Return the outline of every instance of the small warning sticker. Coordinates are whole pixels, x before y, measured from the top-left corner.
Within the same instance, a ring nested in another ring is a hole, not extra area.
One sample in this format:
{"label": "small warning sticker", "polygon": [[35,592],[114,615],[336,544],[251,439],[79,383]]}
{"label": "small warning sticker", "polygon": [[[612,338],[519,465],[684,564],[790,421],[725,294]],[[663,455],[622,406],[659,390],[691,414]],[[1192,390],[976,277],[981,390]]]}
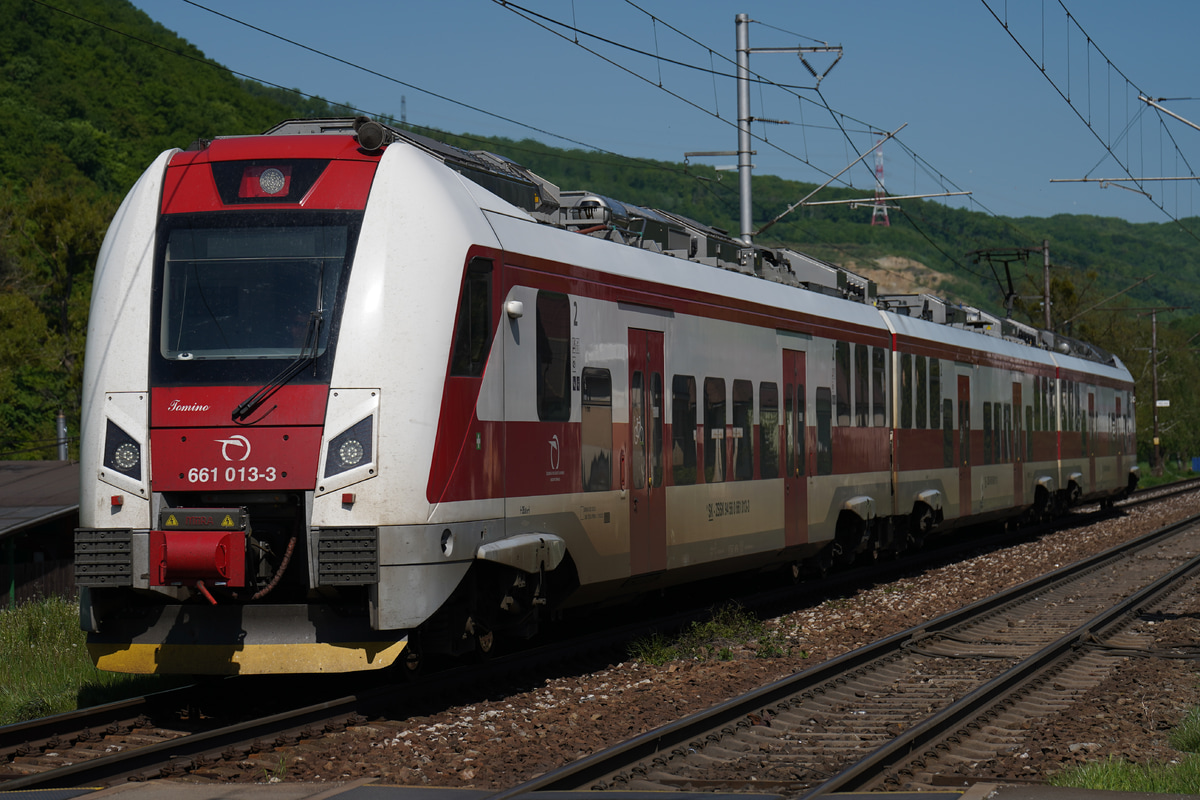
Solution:
{"label": "small warning sticker", "polygon": [[248,521],[245,509],[239,508],[188,508],[177,507],[160,510],[160,529],[166,530],[199,531],[229,531],[246,529]]}

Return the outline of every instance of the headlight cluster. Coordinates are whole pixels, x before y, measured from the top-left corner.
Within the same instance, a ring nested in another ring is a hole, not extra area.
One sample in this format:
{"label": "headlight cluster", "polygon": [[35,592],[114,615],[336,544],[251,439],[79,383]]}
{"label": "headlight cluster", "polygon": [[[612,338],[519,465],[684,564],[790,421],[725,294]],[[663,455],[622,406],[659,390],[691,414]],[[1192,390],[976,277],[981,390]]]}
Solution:
{"label": "headlight cluster", "polygon": [[138,481],[142,479],[141,460],[141,445],[122,429],[110,420],[108,420],[106,433],[103,464],[106,469],[110,469]]}
{"label": "headlight cluster", "polygon": [[330,477],[347,471],[362,464],[369,463],[373,460],[372,447],[373,425],[373,417],[367,417],[331,440],[327,450],[324,477]]}

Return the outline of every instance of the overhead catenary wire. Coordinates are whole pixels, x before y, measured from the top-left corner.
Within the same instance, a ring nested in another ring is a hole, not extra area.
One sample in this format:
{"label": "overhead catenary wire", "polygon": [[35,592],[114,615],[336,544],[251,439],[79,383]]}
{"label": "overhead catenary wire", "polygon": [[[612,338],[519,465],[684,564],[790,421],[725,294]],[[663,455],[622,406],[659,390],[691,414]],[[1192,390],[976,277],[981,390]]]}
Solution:
{"label": "overhead catenary wire", "polygon": [[[491,0],[496,4],[514,13],[548,32],[569,42],[575,43],[571,38],[556,30],[542,20],[542,16],[533,12],[527,12],[524,8],[506,0]],[[656,86],[662,91],[691,107],[729,126],[737,127],[737,120],[729,120],[674,91],[664,86]],[[655,86],[654,81],[628,67],[581,43],[576,43],[577,46],[627,74],[650,85]],[[804,164],[829,177],[828,172],[779,146],[751,133],[752,138],[797,161]]]}
{"label": "overhead catenary wire", "polygon": [[[532,23],[565,40],[574,44],[602,60],[647,83],[654,85],[654,81],[578,42],[578,34],[590,35],[585,32],[530,11],[507,0],[493,0],[496,4],[525,18]],[[750,132],[751,138],[760,142],[832,179],[837,177],[802,157],[768,141],[765,137]],[[659,84],[659,89],[728,125],[736,126],[738,122],[725,119],[718,114],[710,111]],[[853,143],[839,117],[844,117],[852,119],[833,110],[820,92],[819,87],[813,88],[821,99],[820,103],[813,102],[829,111],[846,140],[853,147]],[[551,28],[550,25],[568,27],[576,34],[575,38],[569,37]],[[700,46],[708,48],[697,40],[667,23],[662,24]],[[751,71],[752,78],[759,82],[760,89],[763,84],[768,84],[783,88],[777,83],[770,81]],[[641,11],[657,25],[659,18],[646,12],[630,0],[625,0],[628,4]],[[962,263],[951,257],[949,262],[961,268]],[[909,221],[915,228],[916,223],[909,217]],[[639,50],[649,57],[654,55]],[[724,60],[733,62],[725,56],[721,56]],[[945,255],[945,251],[939,248],[938,251]],[[593,37],[600,41],[604,37]],[[808,98],[798,96],[801,101]],[[924,238],[929,239],[926,234],[922,234]],[[858,148],[854,148],[857,155]]]}
{"label": "overhead catenary wire", "polygon": [[[1143,118],[1139,112],[1130,120],[1116,141],[1107,141],[1092,123],[1090,101],[1090,81],[1091,77],[1090,56],[1093,49],[1104,61],[1109,70],[1117,73],[1128,87],[1136,89],[1140,95],[1148,96],[1104,52],[1083,27],[1076,16],[1067,8],[1063,0],[1055,0],[1065,15],[1067,24],[1066,45],[1068,53],[1067,63],[1066,86],[1061,86],[1046,67],[1045,48],[1045,37],[1046,27],[1044,19],[1042,25],[1042,55],[1040,63],[1015,33],[1007,18],[1007,3],[1003,17],[992,6],[992,0],[980,0],[985,8],[1002,27],[1019,49],[1046,79],[1054,90],[1091,133],[1107,154],[1118,164],[1128,177],[1150,201],[1155,206],[1189,236],[1200,242],[1200,235],[1186,224],[1179,216],[1168,211],[1162,203],[1153,199],[1136,179],[1130,165],[1126,163],[1129,159],[1122,160],[1115,148],[1122,139],[1128,140],[1125,136],[1135,122]],[[1079,104],[1072,100],[1069,48],[1073,29],[1083,35],[1088,52],[1087,69],[1089,84],[1087,113],[1080,109]]]}

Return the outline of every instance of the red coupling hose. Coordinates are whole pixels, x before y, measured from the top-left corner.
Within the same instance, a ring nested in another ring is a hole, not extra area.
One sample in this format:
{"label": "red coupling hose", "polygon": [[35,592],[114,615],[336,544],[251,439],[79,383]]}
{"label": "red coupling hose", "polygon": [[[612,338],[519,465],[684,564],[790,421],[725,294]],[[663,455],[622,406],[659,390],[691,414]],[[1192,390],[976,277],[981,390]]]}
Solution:
{"label": "red coupling hose", "polygon": [[196,580],[196,587],[212,605],[217,605],[217,601],[207,588],[202,580]]}

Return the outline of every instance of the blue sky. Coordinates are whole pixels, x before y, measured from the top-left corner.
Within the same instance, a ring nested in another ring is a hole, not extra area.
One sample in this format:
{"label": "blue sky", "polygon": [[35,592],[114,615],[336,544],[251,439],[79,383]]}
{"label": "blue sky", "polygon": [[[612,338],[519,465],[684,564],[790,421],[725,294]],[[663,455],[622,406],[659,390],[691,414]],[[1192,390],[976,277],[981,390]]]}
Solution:
{"label": "blue sky", "polygon": [[[684,152],[736,150],[734,65],[736,14],[750,15],[750,48],[841,45],[844,55],[818,85],[796,55],[754,53],[749,68],[770,81],[806,89],[753,88],[751,115],[794,123],[755,127],[756,173],[821,183],[870,146],[879,131],[903,127],[898,144],[885,144],[884,180],[895,195],[957,190],[972,191],[972,200],[946,199],[950,205],[1010,216],[1093,214],[1149,223],[1200,215],[1200,188],[1193,181],[1147,182],[1153,202],[1138,193],[1096,183],[1051,183],[1051,179],[1127,177],[1127,172],[1102,146],[1105,141],[1134,176],[1182,176],[1200,170],[1200,132],[1139,103],[1138,90],[1155,97],[1200,98],[1194,50],[1200,3],[1177,0],[909,0],[804,1],[522,0],[516,5],[583,31],[578,41],[614,61],[616,66],[575,44],[573,32],[543,21],[564,39],[492,0],[332,4],[315,0],[196,0],[133,0],[136,6],[222,64],[248,76],[353,106],[450,132],[533,138],[561,147],[589,146],[636,157],[682,162]],[[873,157],[846,175],[867,195],[872,192]],[[1200,99],[1163,103],[1188,120],[1200,122]],[[718,73],[722,76],[652,59],[584,34]],[[820,74],[831,64],[832,55],[815,52],[804,57]],[[1055,84],[1030,60],[988,8],[1000,16]],[[376,75],[272,37],[262,30],[360,66]],[[710,164],[735,163],[728,157],[696,159]],[[253,30],[212,11],[262,29]]]}

